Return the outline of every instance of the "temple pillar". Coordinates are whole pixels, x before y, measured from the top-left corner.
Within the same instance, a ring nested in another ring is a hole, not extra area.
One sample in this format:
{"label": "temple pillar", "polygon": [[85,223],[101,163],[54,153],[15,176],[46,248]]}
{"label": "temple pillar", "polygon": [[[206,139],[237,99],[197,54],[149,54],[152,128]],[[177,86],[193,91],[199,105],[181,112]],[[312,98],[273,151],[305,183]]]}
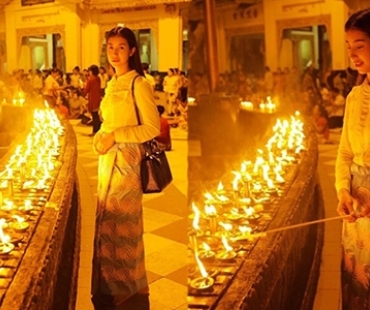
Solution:
{"label": "temple pillar", "polygon": [[[182,68],[182,57],[179,55],[182,54],[182,37],[183,39],[181,16],[177,15],[168,16],[158,19],[158,36],[159,36],[157,49],[159,57],[158,58],[158,71],[166,72],[170,68]],[[167,40],[171,37],[171,41]]]}
{"label": "temple pillar", "polygon": [[269,1],[265,0],[264,3],[264,21],[265,37],[264,35],[265,41],[265,66],[270,67],[271,71],[276,71],[277,67],[279,67],[278,60],[279,62],[280,38],[281,34],[277,33],[276,20],[274,17],[276,15],[275,4],[273,1]]}
{"label": "temple pillar", "polygon": [[82,68],[84,69],[89,67],[89,66],[94,64],[100,66],[100,59],[102,48],[103,41],[100,41],[100,31],[99,26],[96,22],[95,12],[86,12],[81,30],[81,39],[82,44],[81,47],[81,53],[83,56],[81,60]]}
{"label": "temple pillar", "polygon": [[[64,49],[66,61],[66,69],[69,73],[77,65],[81,66],[81,20],[76,12],[71,12],[68,17],[68,23],[66,20],[65,29],[65,36],[63,44],[64,44]],[[92,48],[89,45],[88,48]],[[97,36],[95,39],[99,37]]]}
{"label": "temple pillar", "polygon": [[[16,25],[15,12],[13,11],[9,11],[5,9],[5,21],[6,35],[5,39],[6,45],[6,55],[8,55],[7,60],[7,72],[10,73],[18,68],[18,59],[17,55],[18,51],[18,46],[16,31]],[[9,56],[12,55],[11,57]]]}
{"label": "temple pillar", "polygon": [[[329,36],[330,44],[332,52],[332,70],[341,70],[346,69],[349,65],[349,61],[345,44],[345,34],[344,27],[346,22],[348,18],[349,11],[347,6],[344,1],[332,1],[332,6],[334,11],[331,15],[331,30]],[[336,3],[334,7],[334,2]]]}
{"label": "temple pillar", "polygon": [[228,66],[227,63],[230,56],[227,54],[228,48],[228,47],[225,36],[225,28],[224,15],[222,14],[218,14],[216,18],[216,22],[217,40],[218,55],[219,63],[218,61],[219,68],[219,72],[222,73],[228,70]]}

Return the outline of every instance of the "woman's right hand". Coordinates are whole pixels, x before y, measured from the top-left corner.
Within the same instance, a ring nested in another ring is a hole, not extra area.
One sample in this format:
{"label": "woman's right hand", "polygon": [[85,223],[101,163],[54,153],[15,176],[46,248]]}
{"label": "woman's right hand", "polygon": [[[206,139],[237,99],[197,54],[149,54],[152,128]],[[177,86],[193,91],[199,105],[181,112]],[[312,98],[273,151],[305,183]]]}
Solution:
{"label": "woman's right hand", "polygon": [[102,155],[101,151],[100,153],[97,146],[101,139],[101,134],[99,130],[94,136],[93,141],[93,150],[96,156],[97,155]]}
{"label": "woman's right hand", "polygon": [[341,189],[338,194],[339,201],[337,209],[338,214],[342,216],[349,215],[347,216],[349,217],[345,218],[348,222],[352,222],[356,221],[357,218],[355,214],[353,206],[354,204],[354,199],[351,195],[347,189]]}

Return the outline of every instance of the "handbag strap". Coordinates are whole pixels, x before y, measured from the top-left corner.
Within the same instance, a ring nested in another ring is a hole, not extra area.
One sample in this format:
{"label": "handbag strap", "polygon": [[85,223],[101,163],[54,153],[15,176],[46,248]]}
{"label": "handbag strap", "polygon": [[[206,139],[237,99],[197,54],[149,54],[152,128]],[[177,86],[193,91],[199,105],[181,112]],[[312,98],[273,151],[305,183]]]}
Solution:
{"label": "handbag strap", "polygon": [[135,80],[141,75],[136,75],[133,80],[132,82],[131,89],[133,100],[135,111],[137,119],[138,125],[141,125],[141,121],[140,119],[138,107],[137,105],[134,91],[135,87],[134,88],[135,84]]}
{"label": "handbag strap", "polygon": [[[135,87],[134,88],[135,82],[135,80],[141,75],[136,75],[132,82],[131,89],[133,100],[135,111],[137,119],[138,125],[140,125],[142,124],[140,119],[138,106],[137,105],[134,91]],[[146,156],[148,156],[154,152],[154,149],[158,149],[158,147],[154,139],[153,140],[145,142],[143,144]]]}

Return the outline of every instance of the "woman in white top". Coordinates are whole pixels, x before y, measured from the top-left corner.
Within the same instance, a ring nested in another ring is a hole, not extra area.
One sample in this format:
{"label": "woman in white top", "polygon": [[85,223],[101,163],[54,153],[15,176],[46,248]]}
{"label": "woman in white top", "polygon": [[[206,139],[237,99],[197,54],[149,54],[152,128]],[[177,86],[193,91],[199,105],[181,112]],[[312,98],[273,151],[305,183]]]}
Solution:
{"label": "woman in white top", "polygon": [[347,98],[344,119],[344,124],[341,137],[336,164],[336,186],[339,202],[337,211],[341,215],[348,216],[343,224],[342,243],[342,310],[363,309],[370,309],[370,196],[370,88],[369,84],[370,80],[370,8],[355,13],[349,18],[345,26],[348,55],[360,74],[364,75],[365,79],[362,84],[353,88]]}
{"label": "woman in white top", "polygon": [[[115,70],[115,74],[109,82],[105,96],[100,106],[103,123],[94,138],[93,146],[95,151],[99,156],[98,181],[98,199],[95,232],[92,281],[92,300],[96,310],[104,309],[127,310],[149,310],[149,291],[144,259],[142,202],[143,196],[140,179],[140,163],[144,154],[142,143],[158,136],[160,132],[160,124],[151,86],[144,76],[141,66],[137,43],[134,33],[130,29],[123,27],[116,27],[109,32],[107,38],[107,50],[108,60]],[[139,126],[135,111],[133,96],[135,96],[141,121]],[[134,82],[134,95],[131,90]]]}
{"label": "woman in white top", "polygon": [[81,79],[81,74],[80,69],[77,65],[73,70],[72,74],[70,76],[70,81],[71,79],[70,85],[77,89],[81,89],[82,82]]}

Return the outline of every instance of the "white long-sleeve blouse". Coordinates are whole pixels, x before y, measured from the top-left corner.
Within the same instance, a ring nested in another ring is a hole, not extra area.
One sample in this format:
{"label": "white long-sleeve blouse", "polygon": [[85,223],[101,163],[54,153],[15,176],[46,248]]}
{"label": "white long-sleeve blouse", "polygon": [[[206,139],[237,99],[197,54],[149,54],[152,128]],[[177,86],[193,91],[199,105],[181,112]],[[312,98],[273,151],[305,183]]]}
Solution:
{"label": "white long-sleeve blouse", "polygon": [[134,69],[119,77],[113,76],[109,82],[103,99],[100,106],[103,120],[101,128],[102,132],[114,132],[116,143],[142,143],[151,140],[160,134],[160,127],[159,114],[154,99],[153,91],[151,86],[145,78],[141,76],[135,80],[134,93],[139,112],[141,123],[139,127],[135,111],[133,97],[131,90],[132,81],[138,74]]}
{"label": "white long-sleeve blouse", "polygon": [[337,192],[341,189],[351,189],[351,175],[350,171],[352,162],[360,166],[370,167],[370,115],[369,111],[370,97],[370,87],[366,79],[362,85],[354,87],[347,97],[344,119],[344,123],[336,162],[336,181],[335,185]]}

